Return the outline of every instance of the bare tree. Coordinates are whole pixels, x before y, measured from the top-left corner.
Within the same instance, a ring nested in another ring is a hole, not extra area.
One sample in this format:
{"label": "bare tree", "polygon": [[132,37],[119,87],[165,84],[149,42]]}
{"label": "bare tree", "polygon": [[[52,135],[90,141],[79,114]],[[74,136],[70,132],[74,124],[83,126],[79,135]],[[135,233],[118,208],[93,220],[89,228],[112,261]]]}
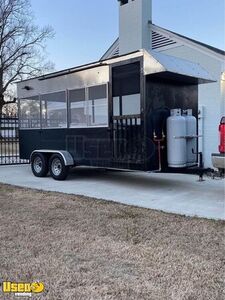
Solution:
{"label": "bare tree", "polygon": [[53,36],[53,32],[50,26],[40,28],[33,24],[33,16],[31,11],[30,0],[0,0],[0,115],[4,105],[16,102],[16,98],[8,97],[9,93],[7,93],[12,85],[16,81],[28,78],[42,74],[52,66],[44,59],[43,53],[45,41]]}

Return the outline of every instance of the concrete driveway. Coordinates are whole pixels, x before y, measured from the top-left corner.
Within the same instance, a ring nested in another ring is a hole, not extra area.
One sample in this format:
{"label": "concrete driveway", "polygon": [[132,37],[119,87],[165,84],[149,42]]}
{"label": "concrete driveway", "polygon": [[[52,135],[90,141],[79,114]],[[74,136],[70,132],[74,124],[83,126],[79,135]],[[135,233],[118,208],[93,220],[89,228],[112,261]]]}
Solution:
{"label": "concrete driveway", "polygon": [[43,190],[88,196],[118,202],[125,204],[160,210],[189,216],[196,216],[215,219],[225,219],[225,180],[217,180],[207,179],[203,182],[198,182],[198,177],[190,175],[168,174],[163,174],[136,172],[104,171],[100,169],[84,168],[76,168],[72,170],[67,180],[62,182],[56,181],[49,177],[45,178],[37,178],[33,176],[29,165],[21,165],[17,166],[0,166],[0,182],[18,186]]}

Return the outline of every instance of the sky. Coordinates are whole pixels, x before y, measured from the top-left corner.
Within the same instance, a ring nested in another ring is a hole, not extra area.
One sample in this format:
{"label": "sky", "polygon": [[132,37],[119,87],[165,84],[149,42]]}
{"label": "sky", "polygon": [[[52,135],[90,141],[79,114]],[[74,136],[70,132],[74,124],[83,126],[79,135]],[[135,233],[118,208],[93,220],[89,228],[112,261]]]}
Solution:
{"label": "sky", "polygon": [[[55,64],[55,69],[58,70],[76,66],[99,60],[99,59],[118,36],[119,8],[117,0],[46,0],[31,0],[32,8],[34,15],[34,21],[37,25],[42,26],[48,25],[52,26],[55,32],[55,37],[47,42],[46,48],[47,58]],[[160,26],[178,33],[211,45],[218,48],[225,50],[225,0],[153,0],[153,23]]]}

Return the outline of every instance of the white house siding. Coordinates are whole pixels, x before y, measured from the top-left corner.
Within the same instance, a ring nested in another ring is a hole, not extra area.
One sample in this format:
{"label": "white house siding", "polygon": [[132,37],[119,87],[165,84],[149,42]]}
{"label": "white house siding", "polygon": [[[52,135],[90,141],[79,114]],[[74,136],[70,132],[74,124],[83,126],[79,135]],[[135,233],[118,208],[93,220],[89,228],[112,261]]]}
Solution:
{"label": "white house siding", "polygon": [[204,136],[203,141],[200,141],[200,149],[202,149],[204,157],[204,162],[206,167],[212,167],[211,160],[211,153],[218,152],[218,145],[219,141],[218,134],[218,125],[222,115],[224,114],[225,96],[224,86],[224,82],[221,81],[222,63],[220,60],[210,55],[208,55],[196,49],[196,50],[188,46],[185,45],[163,51],[162,52],[166,54],[175,56],[189,60],[200,64],[214,77],[217,82],[208,84],[204,84],[199,86],[199,107],[203,106],[204,110],[203,129],[203,134]]}
{"label": "white house siding", "polygon": [[221,82],[221,92],[222,96],[221,111],[223,116],[225,116],[225,67],[223,68],[224,72],[223,79]]}

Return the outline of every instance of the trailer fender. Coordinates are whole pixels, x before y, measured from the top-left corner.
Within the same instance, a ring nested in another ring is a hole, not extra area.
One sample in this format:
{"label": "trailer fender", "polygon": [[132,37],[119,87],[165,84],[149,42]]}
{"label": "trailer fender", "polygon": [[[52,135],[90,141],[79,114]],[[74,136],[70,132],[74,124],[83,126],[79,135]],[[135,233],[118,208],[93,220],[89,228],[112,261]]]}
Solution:
{"label": "trailer fender", "polygon": [[64,161],[66,167],[67,166],[74,166],[75,164],[74,160],[72,156],[68,151],[62,150],[56,150],[46,149],[43,149],[39,150],[35,150],[31,153],[30,160],[31,162],[32,160],[32,156],[36,153],[52,154],[57,154],[61,155]]}

